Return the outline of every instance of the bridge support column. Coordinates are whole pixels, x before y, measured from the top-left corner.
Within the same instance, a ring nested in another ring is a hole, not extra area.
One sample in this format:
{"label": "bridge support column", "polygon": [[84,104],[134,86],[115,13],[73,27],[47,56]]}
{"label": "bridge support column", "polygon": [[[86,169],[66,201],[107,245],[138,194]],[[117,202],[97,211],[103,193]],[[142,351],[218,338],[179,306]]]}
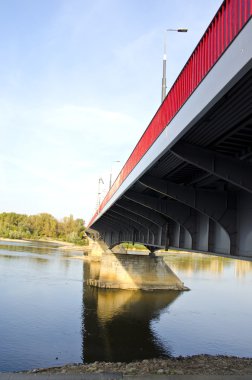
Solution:
{"label": "bridge support column", "polygon": [[182,226],[180,226],[179,235],[179,248],[186,249],[191,249],[192,245],[192,239],[190,233]]}
{"label": "bridge support column", "polygon": [[200,251],[208,251],[208,245],[209,225],[209,217],[203,214],[198,214],[197,217],[197,235],[196,244],[195,248]]}
{"label": "bridge support column", "polygon": [[97,287],[113,289],[152,290],[156,289],[163,290],[188,290],[181,281],[174,273],[164,261],[162,257],[154,257],[139,255],[111,254],[105,254],[102,256],[99,276],[96,274],[95,278],[90,278],[86,284]]}
{"label": "bridge support column", "polygon": [[180,230],[180,224],[174,222],[172,226],[171,237],[170,242],[170,246],[175,248],[179,248],[179,244]]}
{"label": "bridge support column", "polygon": [[245,256],[252,257],[252,195],[242,190],[239,195],[238,206],[238,230],[239,232],[237,238],[239,250],[238,254],[241,256]]}
{"label": "bridge support column", "polygon": [[209,221],[209,225],[208,242],[209,251],[212,252],[220,253],[228,255],[230,252],[230,239],[228,233],[217,223],[210,219]]}

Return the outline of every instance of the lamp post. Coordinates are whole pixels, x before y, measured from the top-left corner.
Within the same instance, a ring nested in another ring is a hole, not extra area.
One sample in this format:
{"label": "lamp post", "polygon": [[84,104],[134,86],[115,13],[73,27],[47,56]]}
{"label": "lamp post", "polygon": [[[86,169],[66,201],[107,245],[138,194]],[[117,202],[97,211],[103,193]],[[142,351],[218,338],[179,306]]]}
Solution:
{"label": "lamp post", "polygon": [[103,184],[104,186],[104,182],[101,176],[98,181],[98,190],[97,199],[97,203],[96,208],[98,209],[101,203],[102,186]]}
{"label": "lamp post", "polygon": [[166,53],[166,40],[167,32],[182,32],[184,33],[188,31],[188,29],[184,28],[180,28],[178,29],[166,29],[164,36],[164,46],[163,63],[163,72],[162,83],[162,87],[161,102],[163,102],[166,96],[166,60],[167,62]]}
{"label": "lamp post", "polygon": [[120,163],[120,160],[114,160],[116,161],[112,161],[110,172],[109,183],[109,191],[111,189],[112,183],[112,169],[113,163]]}

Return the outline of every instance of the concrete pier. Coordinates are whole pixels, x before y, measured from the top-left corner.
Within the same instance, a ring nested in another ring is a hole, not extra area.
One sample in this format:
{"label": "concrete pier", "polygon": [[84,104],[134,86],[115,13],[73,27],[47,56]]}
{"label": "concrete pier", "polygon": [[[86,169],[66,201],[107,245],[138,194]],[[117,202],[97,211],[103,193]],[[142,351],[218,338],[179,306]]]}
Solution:
{"label": "concrete pier", "polygon": [[183,283],[175,274],[164,261],[162,257],[152,257],[144,255],[121,254],[107,253],[102,255],[100,265],[100,271],[95,270],[95,276],[92,276],[87,282],[87,284],[93,286],[101,288],[118,289],[126,289],[159,290],[188,290]]}
{"label": "concrete pier", "polygon": [[108,247],[106,243],[102,240],[95,240],[91,238],[88,236],[89,245],[86,248],[85,246],[84,256],[90,260],[93,261],[100,261],[102,257],[103,254],[108,254],[112,252]]}

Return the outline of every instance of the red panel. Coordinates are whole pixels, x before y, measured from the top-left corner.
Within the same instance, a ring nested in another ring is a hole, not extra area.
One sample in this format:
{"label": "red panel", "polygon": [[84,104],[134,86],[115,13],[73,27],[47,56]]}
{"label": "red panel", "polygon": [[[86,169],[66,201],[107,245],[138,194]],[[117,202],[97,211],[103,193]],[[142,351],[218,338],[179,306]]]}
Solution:
{"label": "red panel", "polygon": [[239,3],[239,28],[240,30],[243,20],[243,5],[240,1]]}
{"label": "red panel", "polygon": [[179,110],[211,69],[224,51],[229,45],[246,23],[252,17],[252,0],[225,0],[209,26],[207,30],[194,51],[171,89],[139,141],[121,171],[116,180],[88,225],[91,226],[104,207],[148,150],[152,145]]}
{"label": "red panel", "polygon": [[223,52],[225,44],[225,8],[223,4],[222,8],[221,19],[221,26],[222,30],[221,37],[221,53]]}

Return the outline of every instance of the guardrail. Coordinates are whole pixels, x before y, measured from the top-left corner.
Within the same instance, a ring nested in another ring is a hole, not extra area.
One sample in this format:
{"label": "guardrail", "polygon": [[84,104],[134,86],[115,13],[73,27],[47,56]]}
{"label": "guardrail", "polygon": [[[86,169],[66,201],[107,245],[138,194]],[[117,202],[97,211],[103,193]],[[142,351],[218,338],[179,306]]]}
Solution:
{"label": "guardrail", "polygon": [[182,70],[169,92],[129,157],[108,193],[90,221],[89,225],[90,227],[108,202],[141,159],[191,95],[197,87],[245,25],[252,16],[252,0],[225,0],[219,9],[200,41]]}

